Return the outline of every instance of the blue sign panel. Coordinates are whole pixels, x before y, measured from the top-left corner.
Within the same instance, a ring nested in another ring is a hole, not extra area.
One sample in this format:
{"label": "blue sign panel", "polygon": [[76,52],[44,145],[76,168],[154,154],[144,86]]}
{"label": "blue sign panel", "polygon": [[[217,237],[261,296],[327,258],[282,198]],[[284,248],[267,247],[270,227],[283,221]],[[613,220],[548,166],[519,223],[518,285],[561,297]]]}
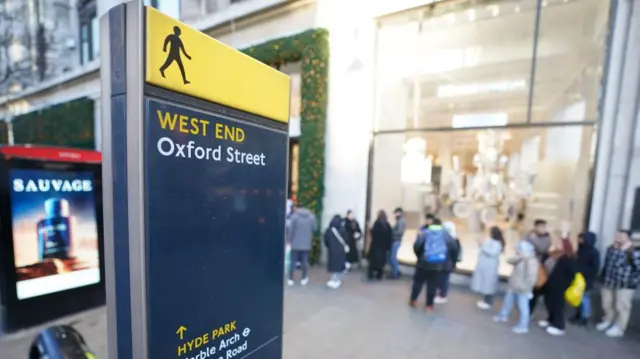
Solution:
{"label": "blue sign panel", "polygon": [[252,359],[282,358],[283,277],[284,257],[283,251],[288,137],[286,133],[245,121],[238,121],[148,98],[145,102],[146,129],[145,152],[147,166],[146,179],[146,213],[148,358],[217,359],[243,358],[250,354]]}

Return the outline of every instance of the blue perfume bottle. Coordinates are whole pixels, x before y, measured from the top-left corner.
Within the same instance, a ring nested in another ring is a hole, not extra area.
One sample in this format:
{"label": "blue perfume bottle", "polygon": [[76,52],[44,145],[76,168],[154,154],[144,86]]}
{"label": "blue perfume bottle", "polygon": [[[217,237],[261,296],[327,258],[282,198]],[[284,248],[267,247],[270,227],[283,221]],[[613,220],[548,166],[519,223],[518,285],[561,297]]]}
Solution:
{"label": "blue perfume bottle", "polygon": [[40,261],[50,258],[65,259],[69,258],[69,253],[71,242],[71,235],[69,215],[69,204],[67,200],[58,198],[49,198],[44,202],[45,218],[37,222],[39,257]]}

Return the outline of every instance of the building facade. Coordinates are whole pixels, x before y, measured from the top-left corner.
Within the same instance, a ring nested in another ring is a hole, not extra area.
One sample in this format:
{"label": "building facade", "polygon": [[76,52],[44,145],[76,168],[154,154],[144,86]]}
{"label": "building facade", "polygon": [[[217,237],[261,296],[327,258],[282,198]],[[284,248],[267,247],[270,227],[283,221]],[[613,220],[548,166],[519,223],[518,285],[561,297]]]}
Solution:
{"label": "building facade", "polygon": [[[574,234],[587,227],[599,234],[601,248],[609,243],[617,227],[631,227],[636,190],[640,183],[640,132],[637,125],[640,70],[637,60],[640,50],[640,0],[180,0],[150,0],[145,2],[292,76],[290,195],[318,212],[325,224],[333,214],[353,210],[361,223],[372,222],[380,209],[390,213],[396,206],[404,207],[409,225],[399,257],[404,263],[415,261],[409,246],[425,213],[434,212],[457,225],[464,253],[461,269],[472,270],[477,256],[476,243],[493,224],[503,229],[510,247],[535,218],[546,219],[557,238],[564,229]],[[6,141],[100,147],[100,109],[98,17],[119,1],[70,1],[77,40],[67,70],[4,95],[0,111],[9,129]],[[78,132],[60,131],[70,128],[84,128]],[[64,133],[43,138],[43,133]]]}

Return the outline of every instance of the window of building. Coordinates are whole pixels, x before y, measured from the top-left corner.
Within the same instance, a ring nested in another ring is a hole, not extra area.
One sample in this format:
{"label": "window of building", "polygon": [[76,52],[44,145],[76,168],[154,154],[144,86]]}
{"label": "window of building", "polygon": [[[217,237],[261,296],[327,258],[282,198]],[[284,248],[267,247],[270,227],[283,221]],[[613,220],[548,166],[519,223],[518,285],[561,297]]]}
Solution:
{"label": "window of building", "polygon": [[181,0],[144,0],[144,4],[155,8],[171,17],[175,19],[180,19]]}
{"label": "window of building", "polygon": [[96,1],[82,1],[79,5],[79,19],[80,59],[80,63],[85,64],[90,62],[99,57],[99,21],[97,17]]}
{"label": "window of building", "polygon": [[[381,19],[379,23],[377,63],[377,96],[379,108],[375,129],[379,131],[409,129],[496,126],[534,122],[573,122],[597,120],[598,92],[604,58],[604,43],[607,32],[610,1],[596,0],[545,0],[538,6],[539,0],[488,0],[484,1],[451,1]],[[566,108],[573,108],[571,113],[566,112]],[[536,12],[541,9],[539,18]]]}

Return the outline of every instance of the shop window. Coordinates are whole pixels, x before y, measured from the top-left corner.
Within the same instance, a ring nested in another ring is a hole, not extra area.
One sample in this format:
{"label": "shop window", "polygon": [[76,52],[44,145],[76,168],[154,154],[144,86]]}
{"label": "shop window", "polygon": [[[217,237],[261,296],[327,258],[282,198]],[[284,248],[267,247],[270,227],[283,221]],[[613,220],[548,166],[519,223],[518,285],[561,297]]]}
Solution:
{"label": "shop window", "polygon": [[610,0],[545,0],[542,4],[537,45],[534,89],[531,118],[532,122],[563,122],[594,121],[598,120],[598,108],[605,51],[605,45],[607,36]]}
{"label": "shop window", "polygon": [[378,67],[377,82],[379,108],[376,130],[420,129],[431,128],[499,126],[527,121],[536,11],[536,0],[508,0],[502,1],[465,2],[447,2],[417,11],[380,20],[378,36]]}
{"label": "shop window", "polygon": [[374,219],[378,210],[385,210],[389,215],[398,205],[406,211],[407,228],[399,254],[399,260],[411,264],[417,260],[411,247],[425,214],[433,213],[443,220],[455,222],[463,250],[463,257],[458,269],[472,271],[477,263],[478,241],[486,238],[490,226],[498,226],[503,232],[507,243],[500,268],[500,275],[510,275],[510,268],[506,263],[506,258],[513,253],[513,247],[538,218],[547,220],[553,239],[558,240],[561,223],[570,222],[573,236],[583,230],[590,188],[591,144],[593,137],[593,126],[571,126],[462,130],[382,134],[375,136],[370,213]]}

